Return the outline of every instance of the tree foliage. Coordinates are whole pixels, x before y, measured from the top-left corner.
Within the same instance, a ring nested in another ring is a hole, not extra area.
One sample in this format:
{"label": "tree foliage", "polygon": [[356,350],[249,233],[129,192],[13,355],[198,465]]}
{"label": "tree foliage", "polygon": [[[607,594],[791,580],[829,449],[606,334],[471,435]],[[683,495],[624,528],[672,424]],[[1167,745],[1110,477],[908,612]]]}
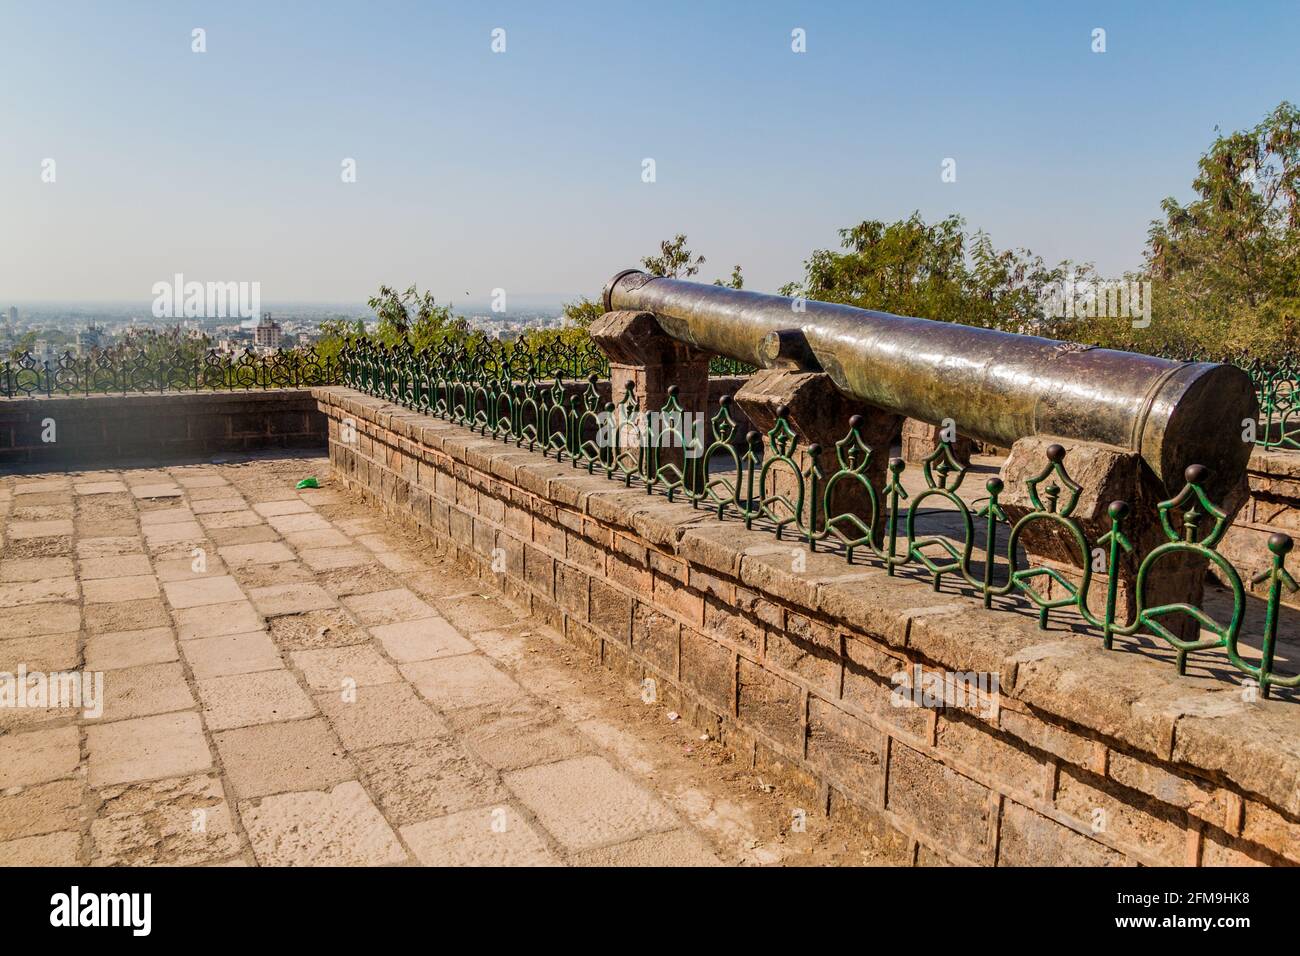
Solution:
{"label": "tree foliage", "polygon": [[733,267],[732,275],[729,280],[724,282],[721,278],[714,281],[714,285],[726,287],[739,290],[744,288],[744,281],[741,266],[738,264]]}
{"label": "tree foliage", "polygon": [[998,250],[985,232],[966,233],[964,219],[954,214],[936,223],[926,223],[917,211],[907,219],[889,223],[872,219],[840,231],[842,251],[817,249],[805,263],[804,279],[783,287],[782,294],[852,305],[868,309],[1014,331],[1041,331],[1043,322],[1040,300],[1047,283],[1063,281],[1072,264],[1064,263],[1052,270],[1028,250]]}
{"label": "tree foliage", "polygon": [[1300,110],[1285,100],[1253,128],[1218,136],[1200,160],[1192,186],[1196,197],[1184,205],[1170,196],[1161,203],[1163,217],[1151,223],[1146,251],[1146,268],[1155,286],[1154,320],[1144,339],[1194,342],[1211,351],[1245,350],[1264,356],[1296,346],[1300,333]]}
{"label": "tree foliage", "polygon": [[405,340],[418,350],[439,345],[448,338],[463,337],[469,334],[469,324],[464,318],[455,316],[450,305],[437,305],[431,292],[426,291],[421,294],[414,283],[401,293],[386,285],[381,286],[378,294],[370,298],[368,303],[378,319],[376,338],[390,346]]}
{"label": "tree foliage", "polygon": [[604,311],[603,303],[599,301],[590,299],[584,296],[574,301],[562,304],[562,314],[568,326],[585,329],[596,319],[600,317]]}
{"label": "tree foliage", "polygon": [[702,256],[695,256],[686,246],[687,240],[685,234],[677,234],[673,239],[660,242],[660,254],[656,256],[648,256],[642,259],[642,265],[647,271],[656,276],[675,278],[689,278],[698,274],[700,266],[707,260]]}

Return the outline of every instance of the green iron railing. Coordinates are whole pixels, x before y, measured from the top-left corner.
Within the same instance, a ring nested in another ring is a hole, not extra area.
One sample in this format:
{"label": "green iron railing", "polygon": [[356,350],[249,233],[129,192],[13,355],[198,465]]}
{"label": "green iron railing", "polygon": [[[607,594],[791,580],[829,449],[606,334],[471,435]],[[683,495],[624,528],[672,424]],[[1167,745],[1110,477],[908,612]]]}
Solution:
{"label": "green iron railing", "polygon": [[[810,446],[807,466],[798,464],[798,440],[783,409],[768,433],[739,436],[727,397],[705,428],[695,427],[680,405],[675,386],[661,409],[641,410],[630,386],[617,403],[602,398],[595,374],[567,386],[561,375],[545,380],[537,362],[497,364],[456,344],[418,352],[405,345],[394,349],[359,340],[340,353],[343,383],[363,392],[572,464],[576,468],[715,512],[718,520],[739,519],[750,529],[757,524],[807,545],[840,552],[849,563],[865,559],[893,574],[906,566],[927,577],[936,591],[947,579],[969,587],[991,608],[995,598],[1019,596],[1037,609],[1039,626],[1046,629],[1051,613],[1071,608],[1112,649],[1115,636],[1154,635],[1174,649],[1180,675],[1191,653],[1218,650],[1268,697],[1272,689],[1300,687],[1300,674],[1285,674],[1275,666],[1283,594],[1298,587],[1285,565],[1293,540],[1280,532],[1269,539],[1266,566],[1248,581],[1265,592],[1266,610],[1256,662],[1240,653],[1248,589],[1239,571],[1216,550],[1228,526],[1228,516],[1206,496],[1204,467],[1189,467],[1182,491],[1157,506],[1165,541],[1141,557],[1124,532],[1130,508],[1126,502],[1111,503],[1108,531],[1092,542],[1073,513],[1081,490],[1066,471],[1062,446],[1051,446],[1041,472],[1024,483],[1033,510],[1011,522],[999,501],[1005,486],[996,476],[986,482],[987,497],[976,511],[957,492],[968,472],[949,444],[941,444],[921,465],[925,488],[910,501],[901,480],[906,463],[892,457],[884,487],[874,487],[866,470],[877,451],[864,442],[856,416],[835,448],[836,470],[828,474],[816,464],[822,449]],[[1227,624],[1214,619],[1204,608],[1183,603],[1151,604],[1145,600],[1148,581],[1158,563],[1182,555],[1216,566],[1231,596],[1233,611]],[[1081,579],[1073,583],[1053,567],[1021,566],[1019,545],[1027,529],[1036,524],[1054,524],[1077,551]],[[1104,610],[1093,610],[1094,556],[1098,547],[1106,557],[1105,567],[1135,566],[1136,611],[1128,621],[1119,619],[1118,574],[1105,575]],[[953,509],[964,532],[963,542],[918,532],[917,517],[940,500]],[[1170,619],[1188,615],[1208,637],[1187,638]],[[836,505],[854,487],[866,504],[854,509]],[[976,567],[977,521],[984,531],[980,568]]]}
{"label": "green iron railing", "polygon": [[1255,360],[1243,366],[1254,382],[1260,405],[1261,426],[1256,442],[1263,447],[1300,450],[1300,356],[1289,356],[1276,363],[1265,363]]}
{"label": "green iron railing", "polygon": [[[333,350],[309,346],[269,351],[224,352],[212,349],[135,349],[124,347],[92,351],[82,356],[66,351],[52,360],[40,360],[29,351],[12,356],[0,366],[0,395],[7,398],[180,391],[259,389],[338,384],[337,344]],[[540,379],[558,376],[574,379],[593,374],[608,378],[609,362],[590,339],[578,343],[550,342],[531,347],[524,344],[463,337],[453,341],[494,368],[520,369],[529,365]],[[722,357],[713,357],[710,371],[717,375],[749,374],[753,367]]]}
{"label": "green iron railing", "polygon": [[79,357],[68,351],[53,361],[39,361],[29,351],[7,361],[0,368],[0,394],[7,398],[182,391],[269,389],[334,384],[340,380],[337,359],[308,347],[257,353],[247,349],[240,353],[175,349],[160,351],[119,349],[94,351]]}
{"label": "green iron railing", "polygon": [[[255,389],[336,384],[340,375],[333,349],[304,346],[289,350],[229,353],[215,350],[111,348],[79,356],[67,351],[53,360],[41,361],[27,351],[13,356],[0,365],[0,396],[11,398],[77,394]],[[574,380],[592,374],[608,378],[609,362],[589,338],[570,343],[555,341],[534,346],[463,336],[445,343],[448,348],[462,347],[468,355],[481,355],[489,367],[515,369],[516,374],[529,365],[538,380],[560,376]],[[1255,386],[1261,411],[1255,442],[1262,447],[1300,450],[1300,355],[1288,356],[1270,364],[1235,354],[1211,360],[1235,363],[1248,372]],[[721,355],[710,359],[711,375],[746,375],[755,367]],[[1183,354],[1162,353],[1167,357],[1193,361],[1204,358]]]}

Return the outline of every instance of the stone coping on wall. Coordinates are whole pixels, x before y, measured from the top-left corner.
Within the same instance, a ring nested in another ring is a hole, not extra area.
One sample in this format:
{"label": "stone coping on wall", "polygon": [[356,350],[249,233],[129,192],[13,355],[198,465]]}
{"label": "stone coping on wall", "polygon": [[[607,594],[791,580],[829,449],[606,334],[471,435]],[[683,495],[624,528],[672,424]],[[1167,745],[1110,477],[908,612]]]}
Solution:
{"label": "stone coping on wall", "polygon": [[[222,452],[236,452],[278,448],[325,447],[326,439],[325,421],[309,389],[287,388],[243,391],[227,390],[17,397],[0,399],[0,464],[23,465],[87,464],[147,456],[160,460]],[[53,422],[55,441],[47,441],[46,422]]]}
{"label": "stone coping on wall", "polygon": [[[997,673],[1003,698],[999,729],[1017,736],[1016,713],[1030,713],[1050,724],[1064,725],[1122,751],[1136,752],[1253,796],[1294,819],[1300,815],[1300,702],[1282,700],[1247,702],[1227,667],[1217,669],[1217,676],[1197,672],[1197,662],[1217,664],[1213,651],[1191,656],[1188,676],[1178,676],[1170,654],[1156,648],[1127,646],[1105,651],[1097,634],[1072,631],[1064,616],[1040,631],[1035,613],[985,609],[976,597],[958,592],[950,582],[937,594],[926,579],[902,574],[892,578],[871,563],[848,565],[841,556],[819,552],[808,554],[804,571],[792,571],[791,552],[799,542],[778,541],[770,531],[747,530],[738,518],[719,522],[713,512],[645,493],[475,432],[344,387],[313,388],[313,393],[330,416],[368,422],[401,438],[404,453],[418,458],[438,454],[514,485],[568,513],[630,533],[685,562],[691,569],[706,569],[727,576],[796,612],[850,631],[856,639],[944,671]],[[1051,750],[1051,744],[1036,733],[1030,745]]]}

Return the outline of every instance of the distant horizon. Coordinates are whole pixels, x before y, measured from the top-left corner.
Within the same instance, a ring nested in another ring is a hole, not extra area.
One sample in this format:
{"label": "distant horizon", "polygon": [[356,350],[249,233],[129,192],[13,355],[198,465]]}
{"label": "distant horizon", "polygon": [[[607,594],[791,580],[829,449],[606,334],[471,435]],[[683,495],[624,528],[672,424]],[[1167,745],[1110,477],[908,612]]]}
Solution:
{"label": "distant horizon", "polygon": [[[96,298],[76,299],[0,299],[0,311],[9,307],[74,308],[110,307],[122,309],[131,308],[151,309],[152,296],[141,300]],[[344,300],[285,299],[277,301],[265,300],[262,304],[262,311],[272,311],[276,308],[306,307],[321,308],[342,308],[370,310],[366,301],[352,302]],[[506,311],[498,314],[506,315],[525,308],[538,306],[557,307],[566,302],[576,300],[580,296],[538,296],[524,293],[510,296]],[[458,303],[447,298],[435,296],[435,302],[440,305],[479,308],[490,311],[490,300],[486,298]],[[179,319],[167,321],[186,321]]]}

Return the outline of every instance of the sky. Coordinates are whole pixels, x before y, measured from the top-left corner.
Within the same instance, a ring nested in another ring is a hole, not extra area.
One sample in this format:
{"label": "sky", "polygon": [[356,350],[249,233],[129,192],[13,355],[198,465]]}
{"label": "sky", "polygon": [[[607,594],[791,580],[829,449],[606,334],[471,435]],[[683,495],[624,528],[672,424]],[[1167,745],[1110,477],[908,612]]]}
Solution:
{"label": "sky", "polygon": [[[259,282],[263,301],[362,302],[382,284],[431,288],[441,301],[482,301],[501,288],[514,300],[598,294],[605,281],[681,231],[707,260],[698,278],[711,282],[742,264],[747,287],[770,292],[802,275],[802,263],[814,249],[838,246],[838,230],[868,219],[960,215],[1002,247],[1027,247],[1048,260],[1092,261],[1108,277],[1139,264],[1148,225],[1165,195],[1188,199],[1197,161],[1216,133],[1252,126],[1282,100],[1300,98],[1300,3],[719,2],[381,2],[0,2],[0,306],[8,301],[151,300],[153,283],[172,279]],[[795,29],[805,31],[806,53],[791,50]],[[1105,53],[1092,52],[1096,28],[1105,30]],[[203,29],[206,52],[193,52],[193,30]],[[943,182],[944,160],[955,160],[956,181]],[[654,182],[642,181],[645,159],[654,159]],[[504,30],[505,52],[491,49],[496,29]],[[355,182],[342,181],[348,159],[355,160]]]}

